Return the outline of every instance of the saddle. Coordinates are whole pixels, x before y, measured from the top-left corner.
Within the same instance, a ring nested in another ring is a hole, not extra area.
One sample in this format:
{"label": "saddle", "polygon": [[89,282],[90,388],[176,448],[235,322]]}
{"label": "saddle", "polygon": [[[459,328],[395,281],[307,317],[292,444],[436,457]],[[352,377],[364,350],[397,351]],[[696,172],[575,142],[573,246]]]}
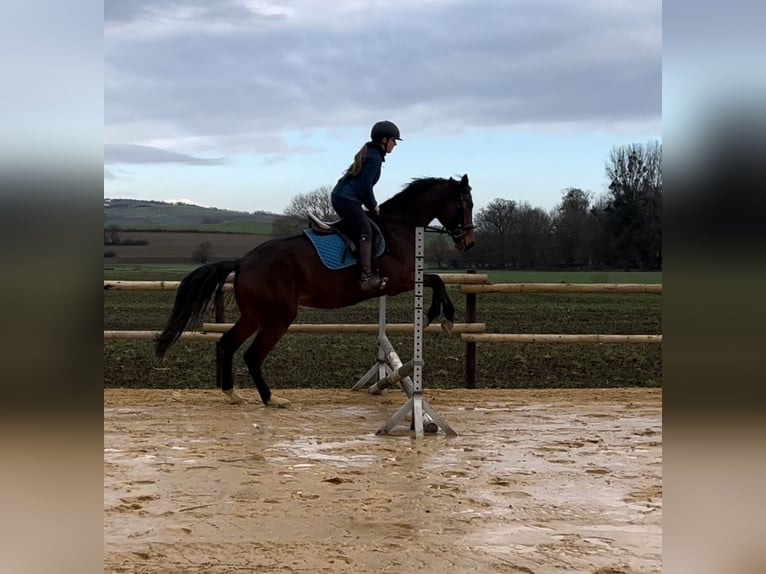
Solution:
{"label": "saddle", "polygon": [[[349,230],[343,219],[330,222],[323,221],[313,214],[308,214],[309,222],[309,228],[318,235],[331,235],[336,234],[342,238],[351,254],[358,258],[358,248],[356,242],[349,237]],[[383,237],[380,228],[373,220],[368,217],[372,230],[372,250],[373,254],[377,254]]]}

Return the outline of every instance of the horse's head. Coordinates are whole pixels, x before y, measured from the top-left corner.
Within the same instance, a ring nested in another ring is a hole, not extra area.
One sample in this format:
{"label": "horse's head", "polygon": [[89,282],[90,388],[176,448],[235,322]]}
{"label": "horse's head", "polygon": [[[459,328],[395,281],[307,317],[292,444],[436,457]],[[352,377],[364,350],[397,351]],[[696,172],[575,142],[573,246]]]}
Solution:
{"label": "horse's head", "polygon": [[475,245],[474,230],[475,226],[472,219],[473,201],[467,174],[463,175],[460,180],[450,179],[445,182],[448,187],[447,197],[439,206],[436,217],[442,225],[449,233],[457,250],[467,251]]}
{"label": "horse's head", "polygon": [[473,202],[467,174],[459,180],[430,177],[413,180],[404,190],[381,204],[381,214],[394,220],[405,221],[416,227],[420,226],[425,227],[434,219],[438,220],[446,232],[450,234],[457,250],[468,251],[475,243],[473,231],[474,227],[472,216]]}

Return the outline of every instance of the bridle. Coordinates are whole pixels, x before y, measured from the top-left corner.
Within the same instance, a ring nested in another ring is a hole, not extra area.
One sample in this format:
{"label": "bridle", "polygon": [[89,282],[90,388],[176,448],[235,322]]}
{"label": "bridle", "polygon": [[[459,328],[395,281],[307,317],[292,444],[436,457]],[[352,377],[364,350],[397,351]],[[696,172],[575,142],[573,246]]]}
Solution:
{"label": "bridle", "polygon": [[449,228],[426,226],[425,229],[428,232],[432,232],[444,234],[449,234],[455,244],[463,240],[468,233],[476,227],[471,221],[465,222],[468,213],[466,207],[466,203],[470,196],[470,186],[467,190],[461,188],[458,200],[457,213],[457,219],[458,223],[453,227]]}

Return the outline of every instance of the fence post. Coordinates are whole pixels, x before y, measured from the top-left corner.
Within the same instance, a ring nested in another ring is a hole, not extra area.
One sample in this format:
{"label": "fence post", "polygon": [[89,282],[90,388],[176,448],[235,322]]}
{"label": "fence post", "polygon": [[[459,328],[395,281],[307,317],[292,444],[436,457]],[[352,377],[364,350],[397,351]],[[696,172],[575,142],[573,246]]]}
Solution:
{"label": "fence post", "polygon": [[[221,287],[216,291],[214,299],[214,307],[215,323],[222,323],[226,322],[225,315],[225,306],[224,301],[223,288]],[[216,382],[218,387],[222,389],[222,375],[221,350],[220,338],[215,345],[216,353],[215,351]]]}
{"label": "fence post", "polygon": [[[466,342],[465,353],[465,380],[464,382],[465,388],[472,389],[476,388],[476,343],[472,342]],[[476,293],[466,293],[465,321],[468,323],[476,322]],[[476,269],[470,269],[465,272],[471,274],[476,274]]]}
{"label": "fence post", "polygon": [[214,303],[215,323],[226,323],[225,314],[225,309],[223,291],[222,289],[218,289],[215,294]]}

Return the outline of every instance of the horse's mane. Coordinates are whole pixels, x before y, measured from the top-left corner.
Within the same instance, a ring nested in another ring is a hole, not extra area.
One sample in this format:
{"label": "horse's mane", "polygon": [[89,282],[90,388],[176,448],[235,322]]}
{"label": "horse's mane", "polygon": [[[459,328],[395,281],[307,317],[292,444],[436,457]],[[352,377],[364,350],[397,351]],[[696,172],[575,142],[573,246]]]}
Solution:
{"label": "horse's mane", "polygon": [[441,182],[448,182],[449,180],[445,178],[429,177],[417,178],[412,180],[399,192],[381,204],[381,209],[393,210],[412,203],[411,197],[414,195],[420,195],[424,190],[428,189]]}

